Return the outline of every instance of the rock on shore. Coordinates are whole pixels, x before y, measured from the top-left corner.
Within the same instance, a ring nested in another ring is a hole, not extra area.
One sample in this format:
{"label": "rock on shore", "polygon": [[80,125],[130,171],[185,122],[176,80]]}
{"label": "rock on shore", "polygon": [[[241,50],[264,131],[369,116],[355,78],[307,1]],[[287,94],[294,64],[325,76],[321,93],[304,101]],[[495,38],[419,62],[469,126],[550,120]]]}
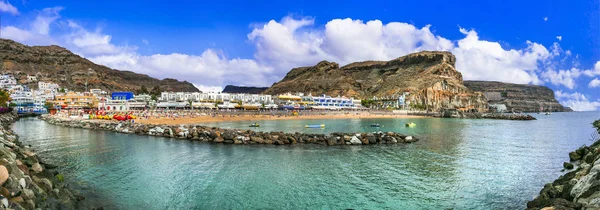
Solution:
{"label": "rock on shore", "polygon": [[84,198],[73,194],[58,177],[63,177],[63,175],[51,169],[52,167],[43,163],[37,155],[28,147],[24,146],[18,141],[18,137],[8,126],[18,118],[17,114],[11,113],[0,114],[0,209],[80,209],[79,201]]}
{"label": "rock on shore", "polygon": [[381,144],[411,143],[419,140],[414,137],[392,132],[356,133],[309,134],[299,133],[267,132],[258,132],[251,130],[227,129],[194,125],[160,125],[140,124],[125,122],[94,120],[81,120],[63,119],[43,114],[40,118],[51,124],[79,128],[99,130],[114,131],[124,133],[144,135],[160,136],[181,139],[228,144],[269,144],[278,145],[301,144],[318,144],[331,146],[338,145],[358,145]]}
{"label": "rock on shore", "polygon": [[[546,184],[535,199],[527,203],[527,209],[600,209],[600,139],[590,146],[583,146],[569,154],[570,161],[563,164],[564,168],[568,170],[576,168],[561,176],[553,182]],[[597,129],[599,129],[600,121],[596,121],[594,124]]]}

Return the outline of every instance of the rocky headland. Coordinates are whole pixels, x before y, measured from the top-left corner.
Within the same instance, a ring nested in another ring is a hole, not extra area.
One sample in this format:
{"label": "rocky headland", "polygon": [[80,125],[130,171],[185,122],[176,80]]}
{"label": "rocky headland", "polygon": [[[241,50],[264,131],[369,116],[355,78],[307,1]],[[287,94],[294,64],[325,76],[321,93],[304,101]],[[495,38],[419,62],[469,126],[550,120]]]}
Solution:
{"label": "rocky headland", "polygon": [[[546,210],[557,209],[600,209],[600,139],[589,146],[583,146],[572,152],[569,155],[570,162],[563,163],[563,167],[569,171],[551,183],[546,184],[535,199],[527,203],[527,209],[542,209]],[[594,127],[600,132],[600,120],[594,122]]]}
{"label": "rocky headland", "polygon": [[571,109],[560,104],[558,102],[555,97],[554,93],[550,88],[543,86],[524,84],[517,84],[489,81],[464,81],[464,85],[470,89],[475,91],[482,92],[488,100],[489,104],[502,104],[506,106],[507,111],[522,112],[539,112],[541,107],[544,111],[557,112],[572,111]]}
{"label": "rocky headland", "polygon": [[456,58],[451,52],[424,51],[406,55],[390,61],[368,61],[352,63],[341,67],[335,62],[322,61],[314,66],[294,68],[280,81],[274,84],[263,93],[268,94],[284,94],[290,92],[296,92],[311,93],[315,95],[345,96],[360,99],[382,99],[397,100],[399,96],[409,93],[406,99],[415,108],[437,112],[444,108],[451,108],[463,110],[476,110],[480,112],[487,111],[487,101],[484,96],[465,87],[463,83],[462,75],[455,67]]}
{"label": "rocky headland", "polygon": [[414,137],[392,132],[346,133],[317,134],[297,133],[269,132],[259,132],[251,130],[227,129],[194,125],[159,125],[124,122],[96,120],[67,119],[59,118],[48,115],[44,115],[39,118],[51,124],[69,127],[110,131],[132,134],[158,136],[206,142],[243,145],[252,144],[287,145],[296,144],[316,144],[332,146],[339,145],[361,145],[384,144],[411,143],[419,140]]}
{"label": "rocky headland", "polygon": [[24,146],[19,142],[18,137],[9,127],[18,117],[15,113],[5,113],[0,115],[0,205],[0,209],[75,209],[90,208],[79,205],[84,198],[73,193],[68,189],[68,185],[64,181],[66,177],[55,170],[56,166],[43,163],[41,160],[29,146]]}

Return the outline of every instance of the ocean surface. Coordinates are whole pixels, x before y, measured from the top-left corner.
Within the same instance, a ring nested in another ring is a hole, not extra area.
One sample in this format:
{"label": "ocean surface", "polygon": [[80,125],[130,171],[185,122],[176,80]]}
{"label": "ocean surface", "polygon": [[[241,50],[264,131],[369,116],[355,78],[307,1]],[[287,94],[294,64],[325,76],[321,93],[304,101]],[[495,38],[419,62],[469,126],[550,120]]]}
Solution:
{"label": "ocean surface", "polygon": [[[568,160],[568,153],[584,144],[591,145],[594,130],[591,126],[592,121],[600,118],[599,112],[574,112],[570,113],[555,113],[549,116],[533,114],[538,120],[524,121],[425,118],[421,119],[355,119],[276,121],[258,121],[262,126],[256,130],[272,131],[327,133],[333,132],[392,131],[417,136],[421,141],[412,144],[400,145],[340,146],[304,145],[282,146],[260,145],[227,145],[177,140],[159,137],[142,136],[55,126],[34,118],[24,118],[12,125],[23,143],[30,144],[45,161],[58,166],[68,181],[86,196],[86,202],[101,204],[108,209],[374,209],[524,209],[527,201],[535,197],[544,185],[561,176],[562,163]],[[210,123],[213,126],[248,129],[248,122]],[[325,129],[305,129],[305,124],[326,124]],[[406,122],[415,122],[417,126],[409,129],[403,126]],[[382,128],[370,128],[371,123],[380,123]]]}

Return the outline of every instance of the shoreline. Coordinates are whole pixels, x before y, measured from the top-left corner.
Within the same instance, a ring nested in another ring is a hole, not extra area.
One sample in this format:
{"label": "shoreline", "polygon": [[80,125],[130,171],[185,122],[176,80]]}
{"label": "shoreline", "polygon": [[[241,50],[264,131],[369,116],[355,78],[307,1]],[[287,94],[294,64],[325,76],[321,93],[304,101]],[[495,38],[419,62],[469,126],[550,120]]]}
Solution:
{"label": "shoreline", "polygon": [[408,119],[433,118],[428,116],[408,115],[382,115],[378,114],[370,115],[333,115],[312,115],[290,116],[253,115],[223,115],[214,117],[209,115],[192,117],[174,118],[160,117],[162,118],[140,119],[135,119],[136,123],[150,124],[154,125],[163,124],[171,125],[190,124],[212,123],[217,122],[232,122],[247,121],[249,122],[271,120],[308,120],[331,119],[389,119],[393,118],[400,119]]}
{"label": "shoreline", "polygon": [[0,208],[25,209],[73,209],[92,208],[84,205],[81,201],[85,199],[83,196],[73,193],[71,188],[64,181],[65,177],[56,170],[56,166],[44,163],[42,159],[36,154],[30,146],[24,146],[18,139],[18,135],[14,132],[10,125],[20,118],[14,113],[2,113],[0,117],[0,186]]}
{"label": "shoreline", "polygon": [[[589,146],[584,145],[568,154],[569,158],[569,162],[564,162],[563,165],[565,173],[551,183],[545,184],[537,197],[527,203],[527,210],[548,209],[600,209],[600,139],[597,139],[594,143]],[[600,120],[596,120],[593,124],[600,135]]]}
{"label": "shoreline", "polygon": [[393,132],[365,132],[343,133],[319,134],[302,133],[266,132],[238,129],[227,129],[200,125],[180,124],[176,125],[162,124],[153,124],[122,122],[103,120],[77,119],[66,119],[48,115],[43,115],[38,117],[50,124],[62,126],[95,130],[102,130],[122,133],[142,135],[157,136],[195,141],[229,144],[244,145],[254,144],[281,145],[308,144],[317,144],[330,146],[353,145],[392,144],[412,143],[419,140],[415,137]]}

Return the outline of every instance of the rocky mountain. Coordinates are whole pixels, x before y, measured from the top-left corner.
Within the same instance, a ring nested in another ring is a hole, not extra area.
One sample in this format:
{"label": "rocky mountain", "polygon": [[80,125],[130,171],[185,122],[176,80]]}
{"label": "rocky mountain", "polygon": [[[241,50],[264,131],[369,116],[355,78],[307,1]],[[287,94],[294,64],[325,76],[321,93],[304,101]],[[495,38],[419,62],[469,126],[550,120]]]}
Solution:
{"label": "rocky mountain", "polygon": [[[49,46],[27,46],[11,40],[4,39],[0,39],[0,54],[1,72],[12,74],[22,83],[28,84],[31,87],[37,87],[37,81],[52,82],[70,90],[81,91],[85,90],[86,79],[87,79],[88,89],[97,88],[109,91],[138,91],[143,84],[149,90],[156,86],[160,86],[160,89],[164,91],[199,91],[196,87],[190,83],[185,81],[181,82],[174,79],[165,79],[161,80],[129,71],[122,71],[109,68],[105,66],[99,65],[77,55],[64,48],[55,45]],[[29,77],[28,76],[35,76],[35,78]]]}
{"label": "rocky mountain", "polygon": [[255,94],[259,94],[265,91],[269,87],[249,87],[241,86],[227,85],[223,90],[222,92],[225,93],[240,93]]}
{"label": "rocky mountain", "polygon": [[462,74],[455,69],[455,57],[450,52],[424,51],[410,54],[390,61],[368,61],[352,63],[342,67],[333,62],[323,61],[314,66],[294,68],[281,80],[265,91],[265,94],[281,94],[289,92],[300,92],[316,94],[326,94],[332,96],[344,96],[362,99],[394,100],[404,93],[409,93],[407,100],[410,104],[426,109],[435,111],[445,108],[474,109],[484,111],[487,107],[487,103],[483,95],[472,91],[463,85]]}
{"label": "rocky mountain", "polygon": [[560,112],[567,111],[571,111],[571,109],[563,107],[555,98],[554,93],[550,88],[543,86],[505,83],[488,81],[464,81],[465,86],[472,90],[482,92],[488,100],[490,104],[505,104],[508,110],[527,112],[538,112],[541,106],[544,111]]}

